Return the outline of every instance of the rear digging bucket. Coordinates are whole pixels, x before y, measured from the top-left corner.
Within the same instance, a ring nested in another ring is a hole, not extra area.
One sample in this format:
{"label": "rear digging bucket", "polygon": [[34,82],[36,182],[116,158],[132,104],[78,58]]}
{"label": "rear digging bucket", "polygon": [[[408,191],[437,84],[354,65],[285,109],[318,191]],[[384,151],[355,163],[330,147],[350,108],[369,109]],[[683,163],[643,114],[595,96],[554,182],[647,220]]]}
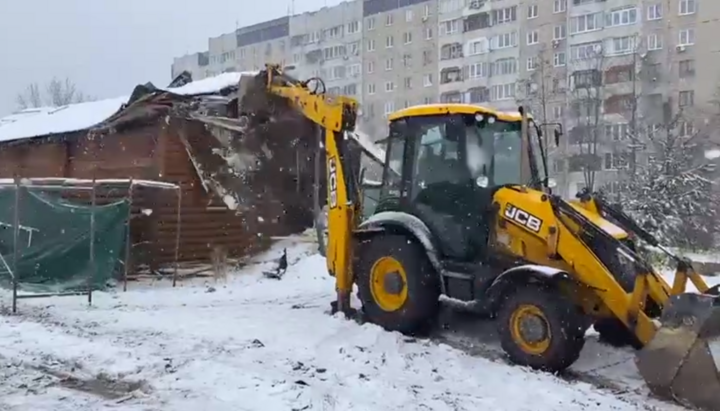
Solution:
{"label": "rear digging bucket", "polygon": [[717,372],[720,361],[720,304],[716,296],[686,293],[669,298],[660,320],[662,325],[653,339],[637,354],[636,363],[640,373],[653,393],[659,397],[702,409],[716,411],[720,410],[720,377]]}

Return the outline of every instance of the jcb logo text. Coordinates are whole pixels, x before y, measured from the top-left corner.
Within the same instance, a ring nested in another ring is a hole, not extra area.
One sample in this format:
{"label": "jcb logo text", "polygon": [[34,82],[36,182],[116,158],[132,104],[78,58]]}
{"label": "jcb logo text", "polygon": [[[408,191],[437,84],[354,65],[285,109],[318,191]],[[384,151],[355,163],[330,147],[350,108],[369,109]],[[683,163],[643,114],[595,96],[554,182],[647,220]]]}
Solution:
{"label": "jcb logo text", "polygon": [[536,233],[540,231],[543,221],[529,213],[510,204],[507,204],[504,213],[505,217],[522,226],[527,228],[532,231]]}

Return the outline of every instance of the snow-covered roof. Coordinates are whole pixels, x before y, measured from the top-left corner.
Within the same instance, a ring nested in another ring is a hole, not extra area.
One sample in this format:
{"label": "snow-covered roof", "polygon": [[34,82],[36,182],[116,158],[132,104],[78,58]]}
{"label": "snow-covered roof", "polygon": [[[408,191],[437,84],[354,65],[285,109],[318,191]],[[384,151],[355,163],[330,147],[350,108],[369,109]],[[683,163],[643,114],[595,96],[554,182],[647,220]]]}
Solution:
{"label": "snow-covered roof", "polygon": [[[0,142],[5,142],[54,134],[69,133],[87,129],[100,123],[117,113],[128,100],[128,96],[109,99],[69,105],[58,107],[47,107],[28,109],[0,118]],[[238,84],[240,78],[243,74],[248,75],[257,74],[252,72],[236,73],[224,73],[217,76],[193,82],[180,87],[165,89],[173,93],[183,95],[196,95],[217,92],[227,87]]]}
{"label": "snow-covered roof", "polygon": [[105,100],[68,105],[55,108],[47,107],[25,110],[7,117],[0,119],[0,142],[4,142],[47,135],[72,132],[86,129],[95,125],[110,117],[117,112],[128,99],[128,96]]}
{"label": "snow-covered roof", "polygon": [[217,76],[195,81],[180,87],[166,89],[174,94],[185,95],[197,95],[217,92],[225,88],[238,84],[240,79],[244,75],[254,75],[259,74],[256,72],[233,72],[229,73],[223,73]]}

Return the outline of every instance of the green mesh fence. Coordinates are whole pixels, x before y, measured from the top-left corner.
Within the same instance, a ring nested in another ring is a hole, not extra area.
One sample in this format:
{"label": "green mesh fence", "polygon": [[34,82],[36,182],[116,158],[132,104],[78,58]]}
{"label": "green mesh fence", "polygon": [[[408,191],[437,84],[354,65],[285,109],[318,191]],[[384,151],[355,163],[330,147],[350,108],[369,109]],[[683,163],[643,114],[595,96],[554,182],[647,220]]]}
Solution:
{"label": "green mesh fence", "polygon": [[19,247],[17,268],[13,269],[14,220],[16,188],[12,186],[0,187],[0,286],[9,289],[12,285],[12,271],[16,272],[20,290],[31,292],[52,293],[86,290],[90,282],[94,289],[104,289],[122,261],[130,203],[126,200],[107,205],[95,206],[94,243],[94,271],[90,256],[92,207],[69,202],[61,198],[59,191],[42,191],[32,188],[20,187]]}

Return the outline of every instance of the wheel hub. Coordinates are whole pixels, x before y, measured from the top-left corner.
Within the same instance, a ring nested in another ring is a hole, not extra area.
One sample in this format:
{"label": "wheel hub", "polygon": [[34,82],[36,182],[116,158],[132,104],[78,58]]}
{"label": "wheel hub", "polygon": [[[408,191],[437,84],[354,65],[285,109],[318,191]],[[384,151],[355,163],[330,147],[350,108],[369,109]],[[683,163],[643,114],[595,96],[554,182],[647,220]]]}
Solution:
{"label": "wheel hub", "polygon": [[385,290],[388,294],[395,295],[400,295],[405,285],[402,277],[399,272],[395,271],[386,274],[383,279],[383,286]]}
{"label": "wheel hub", "polygon": [[536,315],[530,314],[525,314],[519,320],[519,330],[523,339],[530,343],[538,343],[548,339],[548,334],[546,324],[542,318]]}

